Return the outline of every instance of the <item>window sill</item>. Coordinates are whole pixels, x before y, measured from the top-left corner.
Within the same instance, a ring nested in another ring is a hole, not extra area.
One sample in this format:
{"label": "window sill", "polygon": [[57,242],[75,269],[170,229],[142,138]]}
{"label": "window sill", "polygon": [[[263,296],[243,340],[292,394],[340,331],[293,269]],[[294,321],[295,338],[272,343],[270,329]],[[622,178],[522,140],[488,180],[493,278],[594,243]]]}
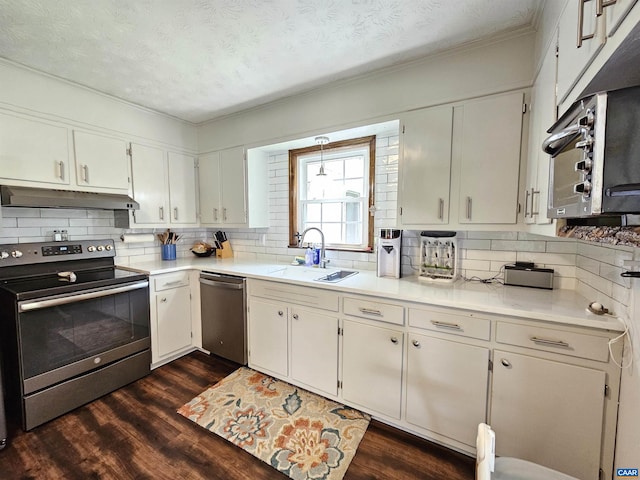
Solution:
{"label": "window sill", "polygon": [[[332,247],[327,246],[325,249],[327,251],[349,252],[358,253],[374,253],[373,247],[360,248]],[[288,245],[288,248],[302,250],[302,251],[306,250],[306,247],[302,247],[297,245]]]}

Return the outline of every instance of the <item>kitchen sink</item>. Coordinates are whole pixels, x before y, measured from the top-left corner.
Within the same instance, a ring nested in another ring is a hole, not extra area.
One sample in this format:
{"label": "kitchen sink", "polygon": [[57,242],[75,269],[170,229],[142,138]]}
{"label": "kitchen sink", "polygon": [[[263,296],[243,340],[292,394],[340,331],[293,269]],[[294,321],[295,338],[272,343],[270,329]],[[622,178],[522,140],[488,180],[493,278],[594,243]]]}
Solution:
{"label": "kitchen sink", "polygon": [[358,273],[358,271],[339,270],[326,275],[315,279],[317,281],[335,283],[354,275]]}

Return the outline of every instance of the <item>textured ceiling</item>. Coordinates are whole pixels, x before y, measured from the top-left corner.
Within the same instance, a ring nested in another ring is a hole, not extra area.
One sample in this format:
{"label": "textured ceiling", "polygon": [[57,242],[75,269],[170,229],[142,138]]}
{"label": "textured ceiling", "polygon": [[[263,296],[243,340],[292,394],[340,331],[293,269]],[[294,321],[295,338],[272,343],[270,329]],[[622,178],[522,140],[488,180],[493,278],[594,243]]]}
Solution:
{"label": "textured ceiling", "polygon": [[326,83],[415,59],[425,55],[496,34],[532,25],[543,0],[99,0],[0,0],[0,56],[33,68],[192,122],[200,122],[311,89]]}

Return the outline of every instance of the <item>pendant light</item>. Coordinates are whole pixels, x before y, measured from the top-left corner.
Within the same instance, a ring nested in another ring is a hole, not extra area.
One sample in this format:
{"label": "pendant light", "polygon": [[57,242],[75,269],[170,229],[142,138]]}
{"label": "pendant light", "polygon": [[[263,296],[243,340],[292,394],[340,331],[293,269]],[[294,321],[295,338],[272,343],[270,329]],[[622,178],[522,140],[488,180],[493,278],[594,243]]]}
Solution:
{"label": "pendant light", "polygon": [[325,176],[327,175],[324,169],[323,152],[323,146],[329,143],[329,138],[325,136],[317,136],[319,137],[315,137],[315,140],[316,144],[320,145],[321,151],[321,162],[319,172],[315,175],[318,176]]}

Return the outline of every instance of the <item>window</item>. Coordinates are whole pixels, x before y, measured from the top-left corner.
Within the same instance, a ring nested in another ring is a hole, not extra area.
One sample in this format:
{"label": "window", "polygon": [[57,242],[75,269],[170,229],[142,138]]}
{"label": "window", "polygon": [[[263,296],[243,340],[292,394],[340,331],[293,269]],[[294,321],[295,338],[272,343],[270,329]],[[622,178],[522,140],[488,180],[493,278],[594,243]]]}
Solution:
{"label": "window", "polygon": [[[361,138],[331,143],[323,147],[322,159],[320,145],[289,151],[290,189],[290,235],[289,244],[293,247],[298,246],[299,235],[307,228],[314,227],[321,229],[325,236],[326,248],[341,250],[372,251],[373,242],[373,220],[369,213],[374,201],[375,155],[375,136]],[[304,241],[319,241],[319,237],[310,232]],[[318,175],[322,162],[324,166],[325,176]]]}

